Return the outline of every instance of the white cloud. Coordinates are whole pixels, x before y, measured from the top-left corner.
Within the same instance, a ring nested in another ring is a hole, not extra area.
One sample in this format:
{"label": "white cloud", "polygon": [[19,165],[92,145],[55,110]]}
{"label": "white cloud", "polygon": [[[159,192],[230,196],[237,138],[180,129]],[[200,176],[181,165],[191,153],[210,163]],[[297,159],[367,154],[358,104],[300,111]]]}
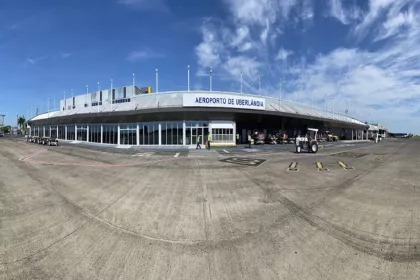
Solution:
{"label": "white cloud", "polygon": [[342,0],[329,0],[329,4],[328,2],[329,8],[328,15],[334,18],[335,18],[343,24],[346,25],[353,23],[355,20],[359,19],[361,15],[361,11],[360,10],[357,6],[353,5],[349,5],[348,7],[343,7],[344,1]]}
{"label": "white cloud", "polygon": [[129,53],[126,59],[131,62],[133,62],[151,59],[157,58],[161,58],[165,57],[165,55],[161,53],[157,53],[151,50],[146,48],[147,49],[141,50],[133,51]]}
{"label": "white cloud", "polygon": [[[264,77],[262,91],[270,95],[278,96],[280,79],[283,96],[290,99],[315,104],[324,108],[326,95],[328,109],[332,110],[334,102],[334,109],[342,114],[347,107],[350,114],[364,121],[368,119],[385,123],[392,129],[406,130],[410,123],[414,131],[420,132],[420,123],[416,120],[420,114],[420,71],[418,67],[420,61],[420,17],[416,16],[420,11],[420,1],[398,0],[370,0],[368,8],[355,5],[354,1],[330,1],[321,15],[335,18],[347,29],[348,33],[328,42],[329,52],[318,53],[319,49],[311,50],[311,42],[306,45],[295,43],[287,44],[289,49],[283,49],[288,34],[292,31],[294,36],[308,36],[307,28],[317,24],[314,12],[313,2],[307,0],[285,1],[257,0],[225,0],[230,13],[226,20],[205,20],[202,26],[202,40],[195,48],[199,66],[208,74],[208,66],[212,65],[218,74],[236,87],[242,70],[244,81],[244,92],[256,92],[258,76]],[[345,38],[346,48],[342,43]],[[364,38],[363,45],[359,40]]]}
{"label": "white cloud", "polygon": [[156,11],[165,12],[165,13],[169,12],[169,8],[165,1],[166,0],[118,0],[117,2],[131,7],[134,8],[142,10],[152,10]]}
{"label": "white cloud", "polygon": [[65,59],[71,56],[73,54],[69,53],[62,53],[61,56],[64,60]]}
{"label": "white cloud", "polygon": [[195,48],[195,52],[198,58],[198,63],[201,67],[206,68],[211,67],[217,67],[220,63],[220,56],[222,51],[224,47],[220,40],[218,35],[215,29],[210,23],[211,22],[207,20],[201,27],[201,31],[203,35],[203,41]]}
{"label": "white cloud", "polygon": [[277,54],[276,59],[279,60],[283,61],[287,59],[292,53],[293,55],[293,51],[284,49],[285,48],[280,48]]}

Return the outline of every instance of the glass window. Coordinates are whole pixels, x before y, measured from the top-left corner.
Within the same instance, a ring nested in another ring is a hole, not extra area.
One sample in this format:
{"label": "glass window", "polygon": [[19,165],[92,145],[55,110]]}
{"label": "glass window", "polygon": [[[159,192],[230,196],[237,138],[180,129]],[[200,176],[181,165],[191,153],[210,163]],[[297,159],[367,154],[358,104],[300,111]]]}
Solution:
{"label": "glass window", "polygon": [[137,138],[137,125],[135,124],[120,124],[120,144],[123,145],[135,145],[137,144],[136,140],[137,142],[136,136]]}
{"label": "glass window", "polygon": [[167,125],[169,125],[169,123],[167,123],[163,122],[162,124],[161,122],[161,144],[163,145],[167,145]]}
{"label": "glass window", "polygon": [[139,123],[139,132],[138,130],[139,136],[139,145],[144,145],[144,125],[143,123]]}
{"label": "glass window", "polygon": [[75,140],[75,126],[73,125],[68,125],[67,128],[67,140]]}
{"label": "glass window", "polygon": [[153,144],[155,145],[159,145],[159,127],[158,123],[154,123],[153,126],[154,124],[153,137]]}
{"label": "glass window", "polygon": [[118,140],[118,126],[116,125],[103,125],[103,143],[112,144],[117,144]]}
{"label": "glass window", "polygon": [[144,141],[144,145],[149,145],[149,125],[148,123],[144,123],[143,125]]}

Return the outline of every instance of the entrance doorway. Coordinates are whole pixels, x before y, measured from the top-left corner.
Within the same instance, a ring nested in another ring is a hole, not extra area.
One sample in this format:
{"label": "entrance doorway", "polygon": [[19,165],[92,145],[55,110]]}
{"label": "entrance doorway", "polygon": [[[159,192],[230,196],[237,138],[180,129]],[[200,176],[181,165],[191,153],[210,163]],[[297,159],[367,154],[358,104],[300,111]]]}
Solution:
{"label": "entrance doorway", "polygon": [[195,127],[197,128],[192,128],[191,139],[191,144],[195,146],[197,143],[198,136],[201,136],[200,143],[202,145],[204,145],[205,141],[205,137],[207,137],[208,133],[208,127]]}
{"label": "entrance doorway", "polygon": [[186,125],[186,144],[189,145],[196,146],[198,136],[201,136],[200,143],[203,146],[207,138],[209,131],[208,126],[208,122],[187,122]]}

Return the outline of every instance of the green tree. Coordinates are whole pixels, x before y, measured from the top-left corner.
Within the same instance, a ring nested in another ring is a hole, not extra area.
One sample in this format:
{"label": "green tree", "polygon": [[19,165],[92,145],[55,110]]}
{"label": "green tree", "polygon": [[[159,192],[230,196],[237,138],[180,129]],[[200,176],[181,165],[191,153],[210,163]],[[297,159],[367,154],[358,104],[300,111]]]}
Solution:
{"label": "green tree", "polygon": [[20,116],[18,119],[18,124],[22,132],[24,132],[26,129],[26,120],[24,116]]}
{"label": "green tree", "polygon": [[11,126],[5,126],[0,129],[3,130],[4,133],[8,133],[11,129]]}

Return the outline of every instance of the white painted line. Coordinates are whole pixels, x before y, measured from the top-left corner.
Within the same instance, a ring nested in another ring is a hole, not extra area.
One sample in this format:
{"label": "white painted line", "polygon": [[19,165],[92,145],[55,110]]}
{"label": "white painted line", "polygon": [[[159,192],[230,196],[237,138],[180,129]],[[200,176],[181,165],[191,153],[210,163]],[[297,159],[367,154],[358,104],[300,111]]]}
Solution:
{"label": "white painted line", "polygon": [[124,149],[128,149],[132,147],[128,145],[120,145],[115,148]]}
{"label": "white painted line", "polygon": [[174,157],[177,158],[178,157],[180,153],[179,152],[175,154]]}
{"label": "white painted line", "polygon": [[226,153],[230,153],[228,151],[224,149],[223,151]]}

